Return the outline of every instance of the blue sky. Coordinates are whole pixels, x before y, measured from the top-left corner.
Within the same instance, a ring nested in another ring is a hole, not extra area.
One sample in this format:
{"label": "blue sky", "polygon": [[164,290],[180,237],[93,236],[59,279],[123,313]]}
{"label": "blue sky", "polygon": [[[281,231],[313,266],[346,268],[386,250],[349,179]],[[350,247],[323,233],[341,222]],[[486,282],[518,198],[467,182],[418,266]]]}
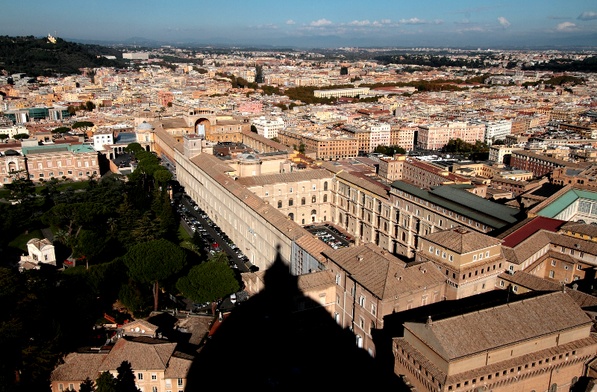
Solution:
{"label": "blue sky", "polygon": [[18,36],[23,35],[43,36],[51,33],[68,40],[85,40],[120,41],[138,37],[164,42],[195,42],[209,44],[265,45],[311,47],[350,46],[441,47],[477,47],[563,45],[597,45],[597,1],[593,0],[409,0],[318,0],[219,0],[143,0],[4,0],[0,8],[0,35]]}

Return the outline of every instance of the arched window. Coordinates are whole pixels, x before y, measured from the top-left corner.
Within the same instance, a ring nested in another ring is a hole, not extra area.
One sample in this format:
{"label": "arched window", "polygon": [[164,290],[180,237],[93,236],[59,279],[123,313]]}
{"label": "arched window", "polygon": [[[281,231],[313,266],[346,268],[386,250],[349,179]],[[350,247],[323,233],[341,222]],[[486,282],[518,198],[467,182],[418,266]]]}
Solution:
{"label": "arched window", "polygon": [[277,204],[278,208],[282,208],[282,202],[280,199]]}
{"label": "arched window", "polygon": [[323,190],[326,191],[328,190],[328,183],[326,180],[324,183]]}
{"label": "arched window", "polygon": [[305,205],[306,203],[306,199],[303,197],[301,200],[301,205]]}
{"label": "arched window", "polygon": [[327,198],[327,194],[324,194],[323,197],[323,201],[324,203],[327,202],[328,196]]}
{"label": "arched window", "polygon": [[294,215],[293,213],[289,213],[288,216],[288,218],[293,221],[294,221]]}
{"label": "arched window", "polygon": [[293,200],[291,197],[288,202],[289,207],[290,206],[293,206]]}
{"label": "arched window", "polygon": [[316,203],[316,196],[312,196],[312,203]]}
{"label": "arched window", "polygon": [[317,212],[314,208],[311,212],[311,215],[316,215]]}

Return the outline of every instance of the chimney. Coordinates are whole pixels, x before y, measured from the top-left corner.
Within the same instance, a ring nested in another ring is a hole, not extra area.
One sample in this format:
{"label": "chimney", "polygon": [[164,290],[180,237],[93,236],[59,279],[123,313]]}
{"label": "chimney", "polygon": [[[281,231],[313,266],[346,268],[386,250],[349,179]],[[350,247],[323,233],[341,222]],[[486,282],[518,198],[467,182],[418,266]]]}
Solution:
{"label": "chimney", "polygon": [[432,320],[430,315],[429,315],[426,322],[426,327],[431,327],[432,325]]}
{"label": "chimney", "polygon": [[359,254],[357,257],[357,259],[359,262],[363,260],[364,259],[363,255]]}

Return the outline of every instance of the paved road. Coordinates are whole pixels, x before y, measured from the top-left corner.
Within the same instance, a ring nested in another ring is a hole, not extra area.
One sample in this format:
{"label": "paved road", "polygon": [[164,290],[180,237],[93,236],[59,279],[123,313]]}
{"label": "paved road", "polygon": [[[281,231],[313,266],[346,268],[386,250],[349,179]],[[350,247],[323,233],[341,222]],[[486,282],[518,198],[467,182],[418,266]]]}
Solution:
{"label": "paved road", "polygon": [[[182,197],[181,200],[182,204],[188,210],[187,214],[197,219],[197,220],[206,231],[216,242],[219,246],[221,250],[225,252],[228,256],[230,261],[236,265],[241,272],[249,272],[249,268],[246,266],[244,261],[240,259],[236,253],[224,239],[215,231],[213,227],[208,224],[205,219],[201,217],[199,213],[193,209],[193,206],[186,198]],[[183,221],[184,226],[191,235],[194,233],[187,223]]]}

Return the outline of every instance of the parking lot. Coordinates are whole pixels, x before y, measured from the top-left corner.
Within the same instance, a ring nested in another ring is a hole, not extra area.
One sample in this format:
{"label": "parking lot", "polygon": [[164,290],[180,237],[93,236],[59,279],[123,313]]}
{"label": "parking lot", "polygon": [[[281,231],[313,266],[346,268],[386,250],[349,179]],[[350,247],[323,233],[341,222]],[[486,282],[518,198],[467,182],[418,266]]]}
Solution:
{"label": "parking lot", "polygon": [[222,251],[228,255],[230,262],[231,268],[237,268],[242,272],[254,272],[259,269],[249,263],[249,259],[233,242],[209,217],[206,213],[197,206],[192,199],[185,195],[181,199],[177,206],[177,210],[188,228],[193,232],[199,231],[206,244],[205,251],[211,254]]}

